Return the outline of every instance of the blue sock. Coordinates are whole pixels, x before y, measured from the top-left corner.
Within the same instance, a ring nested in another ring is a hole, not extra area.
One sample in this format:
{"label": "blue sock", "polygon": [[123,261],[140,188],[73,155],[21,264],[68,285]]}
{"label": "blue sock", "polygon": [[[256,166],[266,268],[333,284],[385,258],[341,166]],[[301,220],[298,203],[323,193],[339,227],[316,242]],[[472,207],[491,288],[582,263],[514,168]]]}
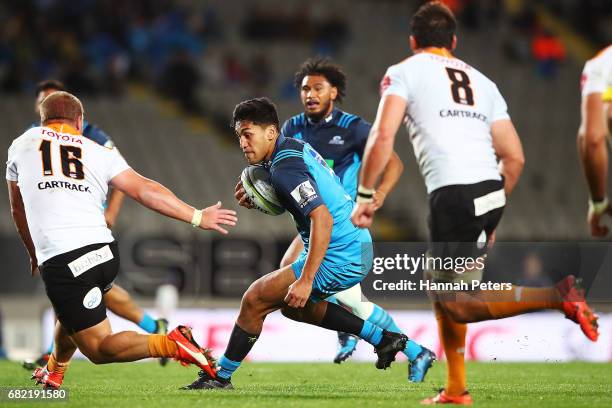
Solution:
{"label": "blue sock", "polygon": [[149,333],[155,333],[157,329],[157,324],[155,320],[149,315],[145,312],[142,319],[138,325],[138,326],[144,330]]}
{"label": "blue sock", "polygon": [[423,349],[423,347],[419,344],[410,339],[409,340],[406,347],[403,351],[403,352],[406,356],[411,363],[419,354]]}
{"label": "blue sock", "polygon": [[[377,305],[374,305],[373,311],[367,321],[388,331],[399,333],[403,333],[403,331],[397,326],[388,312]],[[413,361],[418,355],[422,351],[422,347],[417,343],[411,340],[409,340],[406,347],[403,352],[405,354],[409,361]]]}
{"label": "blue sock", "polygon": [[219,377],[226,380],[229,380],[236,369],[240,366],[241,362],[236,362],[226,358],[224,354],[219,360],[218,364],[219,368],[217,375]]}
{"label": "blue sock", "polygon": [[374,346],[378,345],[382,339],[382,335],[383,329],[373,324],[368,321],[364,321],[364,323],[359,336],[366,341]]}
{"label": "blue sock", "polygon": [[46,354],[51,354],[53,351],[54,345],[54,341],[52,340],[46,352]]}

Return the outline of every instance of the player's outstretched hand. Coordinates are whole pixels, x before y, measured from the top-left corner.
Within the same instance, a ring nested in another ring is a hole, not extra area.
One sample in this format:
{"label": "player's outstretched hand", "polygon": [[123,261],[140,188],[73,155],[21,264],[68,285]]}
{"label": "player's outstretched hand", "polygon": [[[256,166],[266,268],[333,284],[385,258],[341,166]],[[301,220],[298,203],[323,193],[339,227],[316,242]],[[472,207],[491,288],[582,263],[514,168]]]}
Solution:
{"label": "player's outstretched hand", "polygon": [[289,286],[288,292],[284,300],[290,307],[297,308],[303,308],[307,302],[309,298],[312,291],[312,282],[309,282],[303,279],[299,279]]}
{"label": "player's outstretched hand", "polygon": [[376,190],[373,197],[374,203],[374,209],[376,210],[380,209],[383,205],[386,197],[386,193],[382,192],[383,191]]}
{"label": "player's outstretched hand", "polygon": [[223,234],[228,234],[227,230],[221,227],[221,225],[235,226],[238,220],[235,211],[221,208],[221,203],[219,200],[215,205],[208,207],[203,210],[200,226],[202,229],[213,230],[217,231]]}
{"label": "player's outstretched hand", "polygon": [[351,217],[351,219],[354,225],[360,228],[367,228],[371,226],[376,208],[374,203],[359,203],[355,205]]}
{"label": "player's outstretched hand", "polygon": [[240,206],[251,209],[255,207],[254,206],[247,195],[241,181],[238,181],[238,182],[235,188],[235,195],[234,195]]}
{"label": "player's outstretched hand", "polygon": [[601,219],[605,214],[612,215],[612,206],[610,203],[607,208],[602,212],[598,213],[589,208],[587,217],[587,221],[590,227],[591,231],[591,235],[598,238],[606,236],[609,232],[609,228],[605,225],[601,225]]}

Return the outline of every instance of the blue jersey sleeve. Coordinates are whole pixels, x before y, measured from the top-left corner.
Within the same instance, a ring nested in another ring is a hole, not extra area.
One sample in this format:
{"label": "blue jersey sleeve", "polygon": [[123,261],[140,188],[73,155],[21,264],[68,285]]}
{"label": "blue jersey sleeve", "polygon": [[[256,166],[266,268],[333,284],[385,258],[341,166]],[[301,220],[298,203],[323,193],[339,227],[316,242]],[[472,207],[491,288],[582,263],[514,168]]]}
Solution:
{"label": "blue jersey sleeve", "polygon": [[361,160],[364,153],[368,138],[370,130],[372,126],[370,123],[360,118],[360,119],[353,124],[352,129],[354,136],[356,152]]}
{"label": "blue jersey sleeve", "polygon": [[308,217],[311,211],[324,204],[318,186],[310,174],[302,157],[293,156],[282,159],[275,164],[271,172],[271,182],[277,194],[284,204],[287,210],[295,217]]}
{"label": "blue jersey sleeve", "polygon": [[83,131],[83,135],[89,139],[105,147],[111,148],[115,146],[111,138],[101,129],[97,126],[90,123],[87,123],[84,127]]}

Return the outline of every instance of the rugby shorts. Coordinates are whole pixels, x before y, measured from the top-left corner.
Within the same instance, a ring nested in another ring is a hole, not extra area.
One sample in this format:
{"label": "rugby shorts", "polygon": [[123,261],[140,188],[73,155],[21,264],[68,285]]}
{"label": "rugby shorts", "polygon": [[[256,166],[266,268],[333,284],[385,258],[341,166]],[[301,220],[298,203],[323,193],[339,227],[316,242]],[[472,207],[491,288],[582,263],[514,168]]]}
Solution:
{"label": "rugby shorts", "polygon": [[69,333],[75,333],[101,323],[106,317],[106,309],[103,297],[104,293],[110,290],[119,270],[119,255],[117,244],[114,240],[113,242],[88,245],[56,256],[44,262],[40,267],[41,276],[44,282],[47,295],[51,302],[59,321]]}

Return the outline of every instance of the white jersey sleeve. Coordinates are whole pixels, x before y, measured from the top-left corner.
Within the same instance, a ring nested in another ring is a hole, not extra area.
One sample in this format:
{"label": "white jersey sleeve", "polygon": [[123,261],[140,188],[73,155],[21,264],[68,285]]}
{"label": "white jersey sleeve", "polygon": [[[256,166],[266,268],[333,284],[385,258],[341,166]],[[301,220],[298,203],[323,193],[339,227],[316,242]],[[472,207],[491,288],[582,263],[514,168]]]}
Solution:
{"label": "white jersey sleeve", "polygon": [[408,102],[410,101],[411,87],[409,78],[405,78],[403,71],[396,65],[388,68],[381,82],[381,97],[389,95],[397,95]]}
{"label": "white jersey sleeve", "polygon": [[581,81],[582,85],[582,96],[584,97],[593,93],[605,93],[609,87],[612,87],[612,45],[598,53],[593,59],[586,62],[584,69],[583,69]]}
{"label": "white jersey sleeve", "polygon": [[[117,175],[126,170],[130,168],[127,162],[119,152],[117,148],[112,148],[104,147],[111,152],[105,156],[108,156],[108,160],[107,183],[108,183]],[[102,160],[106,160],[103,157]]]}
{"label": "white jersey sleeve", "polygon": [[509,120],[510,116],[508,113],[508,109],[507,104],[496,85],[493,85],[493,105],[492,112],[490,120],[490,123],[501,120]]}
{"label": "white jersey sleeve", "polygon": [[17,140],[15,140],[9,148],[8,152],[8,156],[6,174],[6,180],[17,182],[18,180],[18,174],[17,165],[15,161],[14,153],[16,148],[15,145]]}
{"label": "white jersey sleeve", "polygon": [[6,178],[12,181],[17,181],[25,208],[28,225],[36,251],[37,259],[40,264],[55,256],[87,245],[112,242],[113,238],[104,218],[104,208],[110,180],[118,174],[130,167],[116,149],[104,147],[80,135],[73,130],[61,128],[34,127],[15,140],[9,149],[8,156]]}

